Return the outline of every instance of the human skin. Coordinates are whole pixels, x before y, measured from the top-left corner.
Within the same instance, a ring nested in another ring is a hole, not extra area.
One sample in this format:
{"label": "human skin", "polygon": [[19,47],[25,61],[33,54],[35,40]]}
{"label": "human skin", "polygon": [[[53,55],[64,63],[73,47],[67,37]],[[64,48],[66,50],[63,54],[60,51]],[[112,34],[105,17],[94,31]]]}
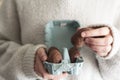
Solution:
{"label": "human skin", "polygon": [[[74,34],[78,34],[78,37],[77,38],[75,37],[77,42],[78,41],[80,41],[76,39],[80,39],[82,36],[83,40],[83,44],[84,43],[82,46],[81,43],[75,42],[78,44],[72,44],[75,46],[77,45],[77,47],[81,47],[85,44],[86,45],[92,49],[94,51],[100,56],[104,57],[108,55],[112,48],[113,39],[110,28],[108,26],[104,25],[100,26],[97,26],[98,28],[87,29],[91,27],[97,27],[95,26],[90,26],[86,28],[85,29],[85,30],[81,32],[82,29],[81,28],[77,30],[78,31]],[[59,79],[67,77],[68,74],[67,73],[63,73],[59,75],[52,75],[47,72],[42,63],[43,61],[47,60],[47,57],[46,52],[44,48],[39,48],[36,53],[35,60],[34,69],[37,74],[42,76],[45,79],[59,80]]]}
{"label": "human skin", "polygon": [[44,67],[43,62],[47,60],[47,58],[48,58],[46,54],[47,54],[45,49],[43,48],[39,48],[36,52],[35,61],[34,66],[34,70],[36,73],[37,74],[40,76],[41,76],[45,79],[52,80],[59,80],[59,79],[67,77],[68,74],[66,73],[62,73],[58,75],[53,75],[47,72],[47,71]]}
{"label": "human skin", "polygon": [[71,41],[73,45],[77,47],[81,47],[85,44],[86,45],[92,49],[94,51],[100,56],[104,57],[108,55],[112,48],[113,38],[113,36],[112,36],[110,28],[106,25],[101,25],[97,26],[91,26],[84,28],[82,28],[78,29],[76,33],[72,36]]}

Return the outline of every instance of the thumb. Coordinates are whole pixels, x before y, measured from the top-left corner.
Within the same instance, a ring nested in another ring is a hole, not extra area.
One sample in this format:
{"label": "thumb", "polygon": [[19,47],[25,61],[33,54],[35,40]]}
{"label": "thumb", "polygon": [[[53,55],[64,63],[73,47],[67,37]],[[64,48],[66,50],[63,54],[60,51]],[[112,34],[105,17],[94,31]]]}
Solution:
{"label": "thumb", "polygon": [[47,52],[45,48],[40,48],[37,50],[37,54],[40,60],[42,61],[46,61],[47,59],[47,53],[45,52]]}

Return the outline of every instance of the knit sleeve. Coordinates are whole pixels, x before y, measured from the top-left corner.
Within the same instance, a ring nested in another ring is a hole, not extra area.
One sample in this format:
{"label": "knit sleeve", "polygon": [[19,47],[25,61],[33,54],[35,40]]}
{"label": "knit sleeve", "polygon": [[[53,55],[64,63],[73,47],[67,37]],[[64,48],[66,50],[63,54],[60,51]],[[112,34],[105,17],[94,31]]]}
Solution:
{"label": "knit sleeve", "polygon": [[36,51],[39,47],[44,47],[44,48],[47,46],[40,44],[37,45],[29,44],[22,45],[21,38],[20,25],[19,18],[17,10],[16,0],[3,0],[2,4],[0,8],[0,80],[22,80],[35,79],[39,78],[34,71],[34,59]]}
{"label": "knit sleeve", "polygon": [[101,57],[97,55],[98,64],[100,71],[101,74],[104,80],[120,80],[120,76],[119,78],[120,72],[120,68],[119,70],[120,66],[120,33],[118,29],[116,27],[112,26],[113,27],[110,27],[112,31],[112,33],[114,40],[112,45],[112,49],[108,56],[104,57]]}

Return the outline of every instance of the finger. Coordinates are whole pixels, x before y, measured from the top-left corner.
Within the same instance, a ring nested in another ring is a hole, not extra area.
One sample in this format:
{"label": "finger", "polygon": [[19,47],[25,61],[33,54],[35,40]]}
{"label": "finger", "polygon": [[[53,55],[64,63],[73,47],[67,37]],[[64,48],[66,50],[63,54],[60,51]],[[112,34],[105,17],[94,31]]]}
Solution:
{"label": "finger", "polygon": [[62,74],[54,76],[53,80],[59,80],[64,78],[68,76],[68,73],[62,73]]}
{"label": "finger", "polygon": [[44,67],[43,68],[43,64],[39,58],[38,54],[37,56],[36,54],[35,65],[35,71],[37,74],[42,76],[43,77],[45,73],[47,73]]}
{"label": "finger", "polygon": [[81,34],[82,37],[91,37],[100,36],[104,36],[110,34],[110,29],[107,27],[100,27],[102,28],[92,29],[85,31],[84,30]]}
{"label": "finger", "polygon": [[54,75],[47,73],[45,74],[44,74],[43,78],[49,80],[54,80]]}
{"label": "finger", "polygon": [[47,56],[46,52],[44,48],[39,48],[37,52],[38,55],[41,61],[46,61],[47,60]]}
{"label": "finger", "polygon": [[97,46],[89,45],[89,47],[99,55],[101,56],[105,56],[110,52],[112,48],[111,45],[105,46]]}
{"label": "finger", "polygon": [[57,80],[67,77],[69,75],[67,73],[63,73],[59,75],[46,74],[42,77],[45,79],[52,80]]}
{"label": "finger", "polygon": [[102,45],[100,46],[105,45],[109,45],[113,43],[113,37],[111,35],[107,35],[109,36],[106,36],[102,38],[86,38],[85,41],[86,44],[97,45]]}
{"label": "finger", "polygon": [[54,75],[48,73],[45,68],[41,60],[40,59],[40,58],[37,54],[36,56],[35,65],[35,69],[34,69],[37,74],[41,76],[45,79],[52,80],[54,79]]}
{"label": "finger", "polygon": [[36,62],[36,66],[34,67],[36,67],[36,71],[35,72],[39,75],[43,77],[45,79],[49,79],[47,80],[52,79],[54,78],[54,76],[48,73],[44,67],[43,63],[42,63],[40,59],[39,61],[39,56],[35,57],[37,58]]}
{"label": "finger", "polygon": [[39,75],[43,77],[44,79],[53,80],[60,80],[58,79],[63,78],[67,76],[67,73],[65,73],[58,75],[53,75],[48,73],[44,67],[42,62],[41,61],[40,59],[39,61],[39,56],[36,56],[35,68],[35,72]]}

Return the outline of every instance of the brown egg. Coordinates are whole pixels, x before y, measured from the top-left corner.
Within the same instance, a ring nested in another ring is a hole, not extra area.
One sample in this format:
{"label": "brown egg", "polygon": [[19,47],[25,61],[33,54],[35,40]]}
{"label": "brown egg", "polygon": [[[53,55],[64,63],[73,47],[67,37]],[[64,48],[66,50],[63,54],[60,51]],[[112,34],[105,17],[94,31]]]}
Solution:
{"label": "brown egg", "polygon": [[55,47],[50,47],[48,51],[48,57],[47,61],[49,62],[56,63],[60,63],[62,60],[62,56],[60,51]]}
{"label": "brown egg", "polygon": [[74,63],[79,56],[80,58],[80,51],[75,47],[73,47],[69,49],[69,54],[71,62]]}

